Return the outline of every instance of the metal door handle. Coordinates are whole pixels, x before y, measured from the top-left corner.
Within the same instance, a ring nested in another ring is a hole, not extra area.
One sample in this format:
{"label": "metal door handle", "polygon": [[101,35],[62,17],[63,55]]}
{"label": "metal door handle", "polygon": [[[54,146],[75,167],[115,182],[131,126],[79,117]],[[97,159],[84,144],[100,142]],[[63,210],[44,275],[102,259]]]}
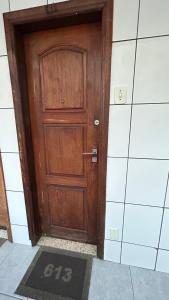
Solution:
{"label": "metal door handle", "polygon": [[82,154],[85,156],[92,156],[92,160],[91,158],[92,163],[97,163],[97,156],[98,152],[97,148],[93,148],[92,151],[93,152],[86,152]]}
{"label": "metal door handle", "polygon": [[90,155],[95,156],[97,156],[97,148],[93,148],[92,151],[93,152],[87,152],[83,153],[84,157],[86,154],[86,156]]}

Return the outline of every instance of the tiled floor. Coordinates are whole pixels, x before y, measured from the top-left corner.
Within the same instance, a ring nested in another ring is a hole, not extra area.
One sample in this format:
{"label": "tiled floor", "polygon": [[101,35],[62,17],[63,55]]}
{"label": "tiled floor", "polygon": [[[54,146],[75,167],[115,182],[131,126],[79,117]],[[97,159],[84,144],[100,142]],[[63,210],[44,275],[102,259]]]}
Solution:
{"label": "tiled floor", "polygon": [[[89,300],[169,300],[169,274],[161,273],[134,267],[130,267],[100,260],[95,258],[93,264],[90,290],[89,295]],[[0,249],[0,300],[6,300],[27,299],[16,295],[15,296],[14,292],[35,255],[38,250],[38,246],[33,248],[29,246],[20,245],[16,244],[12,244],[7,241]]]}

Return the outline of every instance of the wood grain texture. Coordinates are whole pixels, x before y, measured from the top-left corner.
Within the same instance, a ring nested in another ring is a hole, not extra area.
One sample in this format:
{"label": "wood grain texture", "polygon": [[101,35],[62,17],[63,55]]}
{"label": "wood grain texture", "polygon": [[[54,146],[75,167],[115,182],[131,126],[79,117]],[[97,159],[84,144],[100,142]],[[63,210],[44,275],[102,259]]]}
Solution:
{"label": "wood grain texture", "polygon": [[[99,139],[99,165],[98,170],[99,174],[98,191],[97,228],[97,236],[98,256],[103,258],[105,223],[105,205],[106,169],[108,120],[109,108],[110,78],[112,38],[112,32],[113,0],[72,0],[56,4],[51,15],[46,6],[6,13],[4,17],[8,54],[12,85],[17,126],[21,162],[23,177],[23,181],[28,219],[29,234],[33,244],[35,244],[39,238],[41,233],[39,214],[38,210],[37,193],[34,165],[34,156],[32,148],[32,139],[30,129],[30,122],[29,118],[30,114],[28,105],[27,84],[26,80],[25,63],[23,42],[23,34],[40,30],[44,30],[87,23],[97,22],[101,22],[102,34],[101,40],[102,54],[102,59],[101,78],[102,76],[101,89],[102,101],[101,103]],[[58,124],[74,123],[70,110],[66,115],[61,113],[59,118],[54,118],[47,112],[43,120],[47,125],[57,119]],[[57,184],[76,184],[76,180],[80,182],[80,178],[72,178],[68,181],[68,177],[64,176],[62,178],[57,177]],[[79,111],[77,115],[76,123],[82,124],[86,122],[87,116]],[[54,182],[53,177],[49,176],[47,181]],[[83,187],[86,187],[85,178],[83,180]],[[63,234],[65,230],[61,230]]]}
{"label": "wood grain texture", "polygon": [[[73,26],[29,34],[24,36],[27,72],[29,103],[34,154],[35,160],[36,179],[38,190],[39,211],[41,211],[41,225],[44,234],[51,235],[51,234],[61,238],[69,238],[85,242],[97,243],[97,183],[98,179],[97,164],[91,163],[91,158],[83,155],[84,152],[91,152],[94,147],[98,148],[98,129],[94,125],[94,121],[96,114],[99,118],[99,110],[101,101],[100,96],[101,68],[101,28],[100,23],[93,23]],[[60,178],[60,184],[66,191],[61,193],[66,197],[62,201],[63,208],[61,208],[61,202],[49,196],[48,191],[53,186],[58,185],[58,178]],[[86,197],[82,200],[79,192],[72,192],[73,185],[70,184],[74,178],[76,188],[82,189],[85,181],[86,191]],[[65,120],[70,109],[72,123],[67,122],[62,125],[58,122],[61,113]],[[76,115],[79,111],[84,117],[85,123],[78,125]],[[78,233],[82,228],[83,220],[85,219],[86,226],[82,232]],[[46,112],[49,117],[47,125],[45,122],[45,118]],[[71,224],[67,231],[66,224]],[[63,236],[60,232],[65,227]],[[71,226],[73,219],[75,228]],[[82,203],[87,209],[82,209]],[[52,184],[48,177],[52,178]],[[79,194],[79,201],[76,199]],[[67,181],[63,180],[67,176]]]}

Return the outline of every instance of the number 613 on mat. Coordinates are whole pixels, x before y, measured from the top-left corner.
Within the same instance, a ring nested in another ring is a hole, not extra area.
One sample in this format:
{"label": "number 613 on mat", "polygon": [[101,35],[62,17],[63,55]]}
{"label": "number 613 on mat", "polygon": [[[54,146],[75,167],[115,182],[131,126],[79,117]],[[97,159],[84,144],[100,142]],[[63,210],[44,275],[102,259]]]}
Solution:
{"label": "number 613 on mat", "polygon": [[73,272],[71,268],[61,266],[61,265],[56,267],[54,264],[48,264],[45,268],[43,274],[45,278],[48,278],[53,277],[57,280],[61,280],[66,283],[68,283],[70,282],[72,278],[72,274]]}

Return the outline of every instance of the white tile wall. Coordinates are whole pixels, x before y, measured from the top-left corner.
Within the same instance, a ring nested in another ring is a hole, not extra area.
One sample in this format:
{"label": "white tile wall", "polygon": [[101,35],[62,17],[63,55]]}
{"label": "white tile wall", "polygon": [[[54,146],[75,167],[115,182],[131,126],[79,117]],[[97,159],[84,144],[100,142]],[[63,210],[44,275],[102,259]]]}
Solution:
{"label": "white tile wall", "polygon": [[[114,0],[113,45],[111,86],[111,98],[108,155],[107,196],[106,219],[106,232],[105,251],[105,259],[120,262],[121,242],[114,241],[110,241],[110,227],[119,228],[119,241],[122,239],[125,188],[129,139],[131,108],[131,104],[134,100],[130,151],[129,155],[132,157],[158,159],[168,159],[167,161],[129,159],[129,167],[127,177],[127,196],[125,200],[140,205],[132,205],[126,204],[124,228],[124,240],[132,243],[141,244],[145,246],[123,243],[122,250],[122,263],[154,269],[157,250],[146,246],[157,247],[162,217],[162,208],[155,208],[141,205],[163,205],[164,193],[167,178],[169,156],[169,141],[168,137],[169,127],[169,104],[156,104],[158,103],[169,102],[169,87],[168,83],[169,71],[168,55],[169,51],[169,38],[167,37],[139,40],[136,55],[136,71],[134,81],[134,99],[132,99],[134,68],[134,63],[136,40],[128,41],[132,39],[136,39],[137,31],[139,0]],[[7,57],[0,57],[0,139],[1,151],[8,152],[18,151],[17,147],[13,111],[7,108],[13,108],[9,71]],[[167,0],[141,0],[140,21],[138,31],[141,37],[169,34],[169,24],[168,20],[169,4]],[[8,201],[14,242],[30,245],[23,193],[11,192],[7,191]],[[7,190],[23,191],[19,157],[18,153],[2,153],[4,172]],[[8,0],[0,0],[0,55],[6,54],[6,49],[2,16],[2,12],[9,10]],[[15,10],[47,4],[46,0],[10,0],[11,10]],[[114,105],[114,90],[116,86],[127,87],[128,98],[127,105]],[[157,270],[169,272],[169,251],[158,250]],[[168,212],[166,208],[164,216],[161,239],[161,246],[168,247]],[[166,200],[166,207],[169,207],[169,190]],[[4,131],[1,130],[3,122]],[[153,106],[147,103],[155,103]],[[146,105],[136,105],[142,103]],[[52,4],[53,0],[48,1]]]}
{"label": "white tile wall", "polygon": [[5,34],[4,30],[3,13],[10,11],[9,10],[9,5],[8,0],[1,0],[0,5],[0,55],[6,55],[7,53],[6,47]]}
{"label": "white tile wall", "polygon": [[169,209],[165,209],[164,214],[163,224],[162,229],[160,242],[160,246],[159,247],[163,249],[169,250]]}
{"label": "white tile wall", "polygon": [[155,206],[159,206],[163,207],[164,205],[165,195],[168,176],[169,168],[169,161],[152,160],[138,159],[129,159],[128,176],[128,180],[126,198],[126,202],[138,204]]}
{"label": "white tile wall", "polygon": [[48,4],[47,3],[47,0],[23,0],[25,1],[17,0],[10,0],[10,7],[11,11],[23,9],[39,6]]}
{"label": "white tile wall", "polygon": [[166,199],[165,206],[169,208],[169,184],[167,190]]}
{"label": "white tile wall", "polygon": [[155,265],[157,250],[156,250],[152,248],[135,245],[123,243],[122,252],[122,258],[121,262],[125,264],[130,265],[141,267],[143,268],[154,269]]}
{"label": "white tile wall", "polygon": [[126,157],[128,154],[129,133],[130,125],[131,108],[130,105],[125,106],[121,105],[112,105],[111,107],[110,105],[109,125],[109,131],[108,152],[108,156]]}
{"label": "white tile wall", "polygon": [[13,242],[16,243],[28,245],[31,245],[31,241],[29,239],[28,228],[25,226],[11,225],[12,234],[13,238]]}
{"label": "white tile wall", "polygon": [[9,192],[8,190],[7,194],[8,202],[8,207],[9,211],[10,219],[11,224],[16,225],[23,225],[27,226],[28,225],[27,222],[26,212],[24,196],[23,192]]}
{"label": "white tile wall", "polygon": [[161,250],[159,250],[157,262],[157,265],[156,270],[158,271],[165,272],[169,273],[169,251]]}
{"label": "white tile wall", "polygon": [[9,71],[8,58],[4,56],[5,57],[0,57],[0,108],[12,108],[13,106],[12,92],[10,78]]}
{"label": "white tile wall", "polygon": [[113,44],[112,55],[112,61],[111,82],[111,92],[110,103],[114,105],[114,88],[117,87],[126,87],[127,89],[127,103],[131,103],[132,101],[133,78],[134,72],[135,49],[136,45],[136,41],[128,41],[126,42],[118,42]]}
{"label": "white tile wall", "polygon": [[169,24],[168,20],[169,10],[169,1],[167,0],[162,0],[164,1],[158,0],[141,0],[140,12],[139,33],[139,37],[155,36],[160,35],[169,34]]}
{"label": "white tile wall", "polygon": [[141,206],[133,205],[126,204],[125,213],[124,226],[123,241],[141,245],[155,247],[159,246],[158,245],[160,231],[160,227],[162,218],[162,208],[157,208],[145,206]]}
{"label": "white tile wall", "polygon": [[131,134],[130,157],[154,158],[169,158],[169,140],[168,136],[169,128],[169,123],[168,119],[169,113],[169,104],[156,104],[152,105],[139,105],[133,107],[133,113]]}
{"label": "white tile wall", "polygon": [[169,36],[163,37],[150,39],[138,40],[137,54],[136,67],[135,81],[134,98],[134,103],[150,103],[169,102],[169,87],[168,83],[169,71],[169,62],[168,58],[169,48]]}
{"label": "white tile wall", "polygon": [[113,32],[113,40],[115,41],[131,39],[135,39],[136,37],[137,30],[138,12],[139,1],[137,0],[126,0],[128,1],[122,0],[114,0],[114,13]]}
{"label": "white tile wall", "polygon": [[12,109],[0,109],[0,147],[2,152],[18,152],[18,145],[16,129],[15,121],[14,110]]}
{"label": "white tile wall", "polygon": [[107,171],[107,194],[106,199],[107,201],[124,202],[125,190],[126,179],[127,163],[127,159],[125,158],[108,158]]}
{"label": "white tile wall", "polygon": [[120,242],[105,240],[105,242],[104,249],[105,247],[104,254],[104,259],[106,260],[115,262],[120,263],[120,256],[121,248],[121,244]]}
{"label": "white tile wall", "polygon": [[119,231],[119,240],[121,240],[122,234],[122,229],[123,217],[124,205],[120,203],[117,203],[107,202],[106,207],[106,225],[105,238],[107,239],[111,239],[110,230],[112,228],[117,228]]}
{"label": "white tile wall", "polygon": [[17,191],[23,191],[23,187],[21,173],[21,169],[20,165],[19,154],[15,153],[2,153],[2,159],[4,174],[5,182],[6,186],[6,190]]}

